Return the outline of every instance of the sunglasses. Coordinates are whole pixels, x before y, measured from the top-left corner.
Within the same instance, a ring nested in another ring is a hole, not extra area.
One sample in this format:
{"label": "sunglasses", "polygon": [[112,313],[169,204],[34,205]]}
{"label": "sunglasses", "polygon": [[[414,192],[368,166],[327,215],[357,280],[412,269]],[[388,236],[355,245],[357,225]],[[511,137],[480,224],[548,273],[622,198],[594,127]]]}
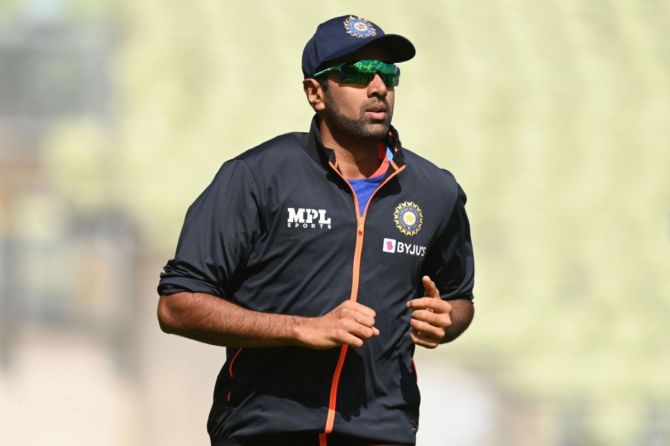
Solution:
{"label": "sunglasses", "polygon": [[321,70],[312,76],[316,78],[324,75],[332,71],[340,72],[340,82],[347,84],[357,84],[366,85],[370,83],[376,74],[379,74],[382,80],[387,87],[393,87],[398,86],[399,82],[400,70],[395,64],[386,63],[379,60],[369,59],[365,59],[350,63],[343,63]]}

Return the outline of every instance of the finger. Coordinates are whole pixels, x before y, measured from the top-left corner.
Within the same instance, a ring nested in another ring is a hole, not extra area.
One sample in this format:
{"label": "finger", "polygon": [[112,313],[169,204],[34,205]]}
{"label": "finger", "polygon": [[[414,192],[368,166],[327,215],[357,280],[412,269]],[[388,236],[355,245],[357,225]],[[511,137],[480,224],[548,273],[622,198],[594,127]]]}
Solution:
{"label": "finger", "polygon": [[432,311],[438,313],[451,313],[452,305],[448,302],[441,299],[437,299],[432,297],[424,297],[415,299],[408,302],[407,307],[416,310],[423,309]]}
{"label": "finger", "polygon": [[437,348],[436,347],[440,344],[436,342],[424,339],[413,332],[410,332],[410,337],[413,343],[420,346],[431,349]]}
{"label": "finger", "polygon": [[371,317],[367,314],[357,312],[353,314],[352,315],[353,320],[362,325],[370,328],[374,327],[375,321],[374,317]]}
{"label": "finger", "polygon": [[372,321],[370,325],[374,324],[374,320],[377,313],[372,309],[356,302],[350,301],[346,301],[341,304],[339,310],[348,317],[354,318],[361,321],[362,324],[364,320],[365,321]]}
{"label": "finger", "polygon": [[375,321],[374,317],[375,313],[374,310],[351,301],[342,303],[337,312],[338,318],[342,327],[348,331],[353,332],[360,337],[364,339],[379,335],[380,331],[374,326]]}
{"label": "finger", "polygon": [[425,275],[427,276],[423,276],[422,280],[425,292],[425,296],[435,298],[439,298],[440,296],[439,290],[437,289],[436,285],[429,276]]}
{"label": "finger", "polygon": [[408,308],[417,309],[426,309],[436,301],[434,298],[430,297],[422,297],[420,298],[413,299],[409,301],[408,300],[407,306]]}
{"label": "finger", "polygon": [[420,333],[420,337],[424,339],[429,339],[435,341],[439,341],[443,339],[445,335],[445,329],[442,327],[432,325],[426,322],[421,321],[413,319],[410,321],[410,325],[415,331]]}
{"label": "finger", "polygon": [[358,337],[350,333],[347,333],[340,336],[337,340],[338,343],[342,345],[347,345],[355,348],[359,348],[363,346],[364,341]]}
{"label": "finger", "polygon": [[356,311],[368,316],[374,319],[376,315],[376,312],[371,308],[357,302],[349,301],[353,304],[352,308]]}
{"label": "finger", "polygon": [[434,312],[427,310],[414,310],[411,316],[411,319],[422,321],[430,324],[434,326],[446,328],[452,325],[452,322],[449,314],[445,313],[440,313]]}
{"label": "finger", "polygon": [[336,329],[332,334],[332,340],[339,345],[347,345],[358,348],[363,346],[365,340],[372,337],[373,331],[372,329],[358,325],[351,326],[347,325]]}
{"label": "finger", "polygon": [[345,328],[349,333],[355,336],[364,341],[375,336],[379,335],[379,330],[373,327],[369,327],[359,324],[352,320]]}
{"label": "finger", "polygon": [[343,319],[352,319],[366,326],[373,326],[375,321],[375,314],[374,310],[354,302],[342,303],[340,308],[337,309],[338,316]]}

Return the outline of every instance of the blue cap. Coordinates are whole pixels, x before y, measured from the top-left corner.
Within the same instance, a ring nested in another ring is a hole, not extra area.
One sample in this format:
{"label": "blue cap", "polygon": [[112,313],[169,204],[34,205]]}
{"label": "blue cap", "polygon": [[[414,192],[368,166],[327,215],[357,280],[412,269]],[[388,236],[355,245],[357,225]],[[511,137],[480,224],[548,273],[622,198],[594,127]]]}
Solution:
{"label": "blue cap", "polygon": [[305,78],[310,77],[327,63],[346,56],[366,46],[373,44],[387,51],[391,59],[386,62],[402,62],[413,58],[416,52],[414,45],[405,37],[395,34],[385,34],[381,27],[370,21],[353,15],[347,15],[333,18],[319,25],[314,34],[307,43],[302,53],[302,70]]}

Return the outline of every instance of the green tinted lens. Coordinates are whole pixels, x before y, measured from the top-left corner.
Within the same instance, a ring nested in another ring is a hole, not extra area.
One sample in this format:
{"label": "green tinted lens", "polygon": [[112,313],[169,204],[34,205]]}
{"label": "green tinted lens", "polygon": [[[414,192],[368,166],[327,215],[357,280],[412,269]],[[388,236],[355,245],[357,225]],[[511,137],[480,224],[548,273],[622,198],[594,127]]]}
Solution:
{"label": "green tinted lens", "polygon": [[388,86],[398,86],[400,71],[396,65],[383,62],[379,60],[367,60],[361,60],[351,64],[345,64],[340,68],[341,78],[341,82],[348,83],[367,84],[373,79],[375,74],[379,74],[383,82]]}
{"label": "green tinted lens", "polygon": [[343,83],[357,84],[361,84],[365,85],[370,83],[374,77],[375,73],[371,73],[359,72],[355,70],[341,70],[340,81]]}
{"label": "green tinted lens", "polygon": [[318,77],[332,71],[338,71],[340,74],[340,81],[343,83],[360,84],[365,85],[371,82],[375,74],[379,74],[386,86],[391,87],[398,86],[400,71],[396,65],[383,62],[379,60],[365,59],[349,64],[343,63],[320,71],[314,74],[314,77]]}

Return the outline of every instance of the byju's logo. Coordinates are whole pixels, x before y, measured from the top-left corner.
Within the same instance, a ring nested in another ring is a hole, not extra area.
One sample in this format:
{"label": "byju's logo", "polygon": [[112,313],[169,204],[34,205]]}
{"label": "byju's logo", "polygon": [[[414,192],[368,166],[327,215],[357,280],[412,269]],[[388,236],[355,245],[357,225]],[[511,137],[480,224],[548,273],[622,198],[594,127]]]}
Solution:
{"label": "byju's logo", "polygon": [[287,222],[287,228],[320,229],[331,229],[331,218],[326,218],[326,209],[318,209],[298,208],[297,210],[294,208],[287,208],[288,215]]}
{"label": "byju's logo", "polygon": [[383,252],[395,254],[396,253],[406,254],[411,255],[415,255],[421,257],[425,256],[426,248],[427,247],[418,245],[406,243],[392,239],[388,238],[383,238]]}

